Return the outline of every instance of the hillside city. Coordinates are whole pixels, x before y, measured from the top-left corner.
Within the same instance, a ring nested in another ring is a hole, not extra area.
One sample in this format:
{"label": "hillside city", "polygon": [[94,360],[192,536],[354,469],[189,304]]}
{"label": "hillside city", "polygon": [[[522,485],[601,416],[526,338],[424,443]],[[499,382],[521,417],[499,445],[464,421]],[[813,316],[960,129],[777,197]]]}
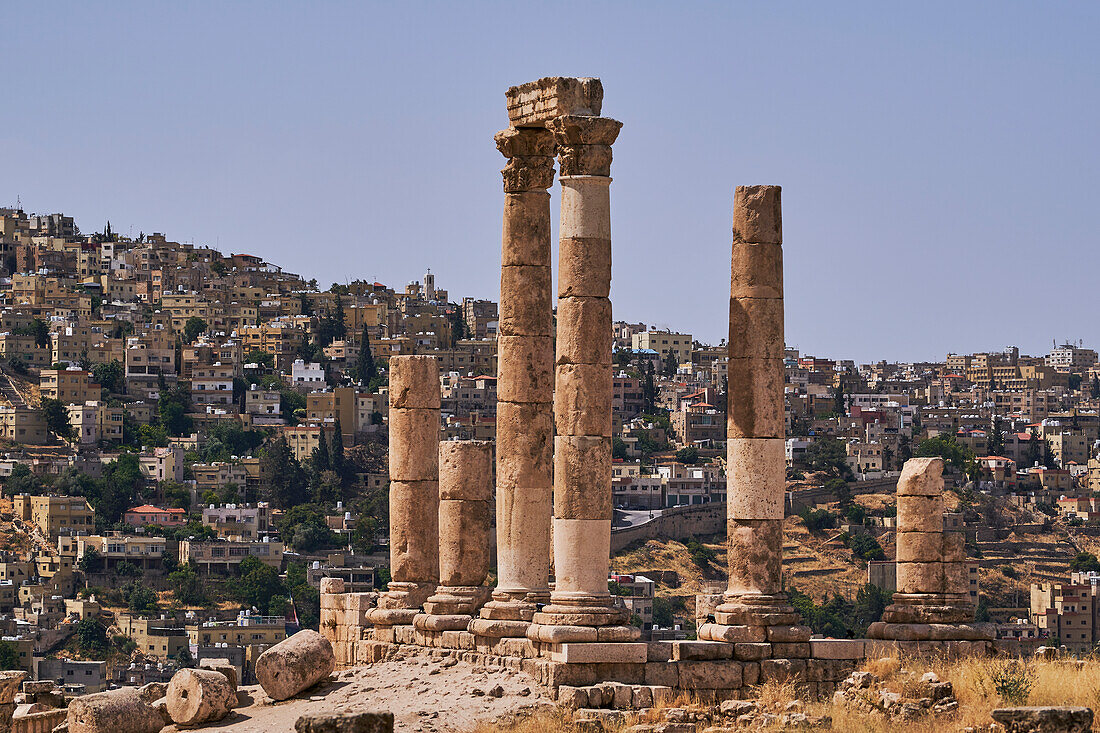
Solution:
{"label": "hillside city", "polygon": [[[431,271],[404,286],[357,280],[327,287],[253,255],[176,242],[159,233],[122,236],[110,227],[85,234],[69,216],[0,208],[0,478],[0,669],[20,669],[73,695],[169,680],[176,671],[208,659],[229,659],[242,681],[254,680],[254,659],[298,628],[319,628],[321,579],[342,578],[349,593],[383,589],[388,580],[387,361],[394,355],[425,354],[437,357],[442,398],[440,440],[495,439],[498,303],[441,289]],[[867,364],[786,349],[785,365],[787,483],[783,576],[796,606],[816,633],[858,638],[880,617],[894,590],[895,490],[902,463],[914,456],[942,456],[947,466],[948,527],[965,531],[971,590],[979,620],[996,622],[998,637],[1088,654],[1100,640],[1100,364],[1096,350],[1065,342],[1038,356],[1011,347],[995,353],[947,354],[940,362]],[[694,639],[697,595],[724,589],[726,343],[704,344],[691,335],[620,320],[613,325],[613,572],[608,585],[649,639]]]}

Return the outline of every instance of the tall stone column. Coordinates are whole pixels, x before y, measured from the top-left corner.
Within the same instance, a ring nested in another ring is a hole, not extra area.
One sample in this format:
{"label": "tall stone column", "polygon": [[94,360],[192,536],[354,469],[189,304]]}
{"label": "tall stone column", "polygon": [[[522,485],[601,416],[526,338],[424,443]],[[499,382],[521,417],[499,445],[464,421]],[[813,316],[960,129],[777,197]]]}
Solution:
{"label": "tall stone column", "polygon": [[466,630],[472,617],[488,598],[489,589],[483,585],[489,569],[490,502],[492,498],[492,443],[488,441],[446,441],[439,444],[439,551],[440,585],[424,604],[424,613],[414,618],[414,626],[423,631]]}
{"label": "tall stone column", "polygon": [[778,642],[788,644],[787,652],[809,652],[795,645],[809,642],[810,629],[798,625],[799,619],[782,591],[781,570],[785,498],[784,413],[784,306],[783,302],[781,190],[779,186],[737,186],[734,203],[728,354],[727,471],[727,545],[729,578],[724,600],[714,611],[715,624],[706,624],[699,630],[699,638],[733,642]]}
{"label": "tall stone column", "polygon": [[[607,587],[612,513],[611,476],[611,303],[609,297],[611,275],[610,182],[611,147],[622,125],[610,118],[569,115],[547,123],[557,142],[562,190],[560,232],[558,305],[554,410],[557,433],[554,445],[554,512],[553,537],[556,581],[550,604],[536,614],[527,638],[542,642],[627,641],[637,638],[636,628],[619,626],[627,620],[626,609],[615,608]],[[601,636],[594,627],[614,627],[621,630]]]}
{"label": "tall stone column", "polygon": [[991,624],[974,623],[974,606],[970,598],[964,533],[944,531],[943,458],[910,458],[905,464],[897,485],[896,586],[893,602],[884,612],[883,621],[872,624],[868,631],[868,637],[904,641],[927,640],[952,640],[987,641],[995,638],[995,630]]}
{"label": "tall stone column", "polygon": [[434,592],[439,581],[439,444],[441,395],[437,360],[434,356],[392,356],[389,361],[389,491],[391,580],[386,591],[380,595],[377,608],[369,612],[369,620],[377,626],[410,624],[424,602]]}
{"label": "tall stone column", "polygon": [[505,196],[503,231],[498,356],[496,462],[497,466],[496,513],[498,582],[491,601],[485,605],[470,631],[487,637],[523,636],[538,604],[549,601],[550,522],[552,506],[553,366],[550,196],[546,189],[553,183],[554,140],[545,128],[512,128],[496,133],[497,148],[508,160],[503,172]]}

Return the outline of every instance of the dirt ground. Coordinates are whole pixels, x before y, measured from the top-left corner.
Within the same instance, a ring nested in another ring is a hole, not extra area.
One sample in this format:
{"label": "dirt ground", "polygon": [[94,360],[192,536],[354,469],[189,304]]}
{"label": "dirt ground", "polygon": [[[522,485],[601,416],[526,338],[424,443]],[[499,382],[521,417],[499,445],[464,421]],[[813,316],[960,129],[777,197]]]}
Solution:
{"label": "dirt ground", "polygon": [[[395,731],[447,733],[469,731],[479,724],[553,705],[544,691],[524,674],[507,670],[474,666],[459,661],[403,659],[337,672],[329,682],[323,683],[288,701],[273,703],[258,686],[242,686],[239,695],[242,704],[221,722],[202,729],[227,733],[281,733],[294,730],[295,722],[302,714],[349,711],[390,711],[395,715]],[[174,725],[163,730],[176,731]]]}

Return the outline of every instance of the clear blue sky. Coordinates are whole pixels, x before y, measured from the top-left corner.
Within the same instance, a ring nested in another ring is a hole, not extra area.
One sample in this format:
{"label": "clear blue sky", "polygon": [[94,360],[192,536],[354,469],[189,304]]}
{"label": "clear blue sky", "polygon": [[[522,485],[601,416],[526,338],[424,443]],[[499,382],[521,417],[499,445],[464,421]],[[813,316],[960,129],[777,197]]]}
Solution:
{"label": "clear blue sky", "polygon": [[504,89],[546,75],[600,76],[605,86],[604,114],[624,121],[612,169],[615,317],[684,330],[716,343],[726,330],[732,191],[736,184],[775,183],[784,186],[787,342],[811,354],[862,360],[940,358],[947,352],[1019,345],[1024,352],[1045,353],[1054,337],[1100,345],[1095,293],[1100,274],[1095,215],[1100,180],[1098,40],[1100,4],[988,2],[814,3],[342,3],[208,2],[19,3],[6,5],[0,63],[5,81],[0,129],[0,206],[20,200],[30,212],[65,211],[88,232],[109,220],[118,232],[163,231],[171,238],[256,254],[322,282],[368,277],[401,287],[430,267],[452,296],[498,297],[502,158],[493,146],[492,133],[506,126]]}

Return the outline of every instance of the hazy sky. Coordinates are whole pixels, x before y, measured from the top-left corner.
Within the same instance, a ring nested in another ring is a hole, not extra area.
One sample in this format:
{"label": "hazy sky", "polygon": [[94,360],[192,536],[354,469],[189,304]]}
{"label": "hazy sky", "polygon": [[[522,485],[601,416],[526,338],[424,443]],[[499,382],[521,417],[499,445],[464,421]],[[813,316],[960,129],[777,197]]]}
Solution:
{"label": "hazy sky", "polygon": [[258,255],[323,283],[364,277],[400,288],[430,267],[451,295],[498,299],[502,159],[491,137],[507,124],[503,93],[508,86],[548,75],[600,76],[605,88],[604,114],[623,121],[612,170],[615,317],[683,330],[715,343],[726,333],[732,191],[736,184],[774,183],[784,186],[787,341],[807,353],[860,360],[942,358],[949,351],[1019,347],[1045,354],[1055,337],[1100,345],[1095,303],[1100,274],[1095,215],[1100,177],[1100,78],[1097,57],[1100,5],[1092,2],[521,3],[143,2],[5,3],[0,63],[5,83],[0,110],[0,206],[20,200],[29,212],[65,211],[88,232],[110,221],[120,233],[160,231],[175,239]]}

